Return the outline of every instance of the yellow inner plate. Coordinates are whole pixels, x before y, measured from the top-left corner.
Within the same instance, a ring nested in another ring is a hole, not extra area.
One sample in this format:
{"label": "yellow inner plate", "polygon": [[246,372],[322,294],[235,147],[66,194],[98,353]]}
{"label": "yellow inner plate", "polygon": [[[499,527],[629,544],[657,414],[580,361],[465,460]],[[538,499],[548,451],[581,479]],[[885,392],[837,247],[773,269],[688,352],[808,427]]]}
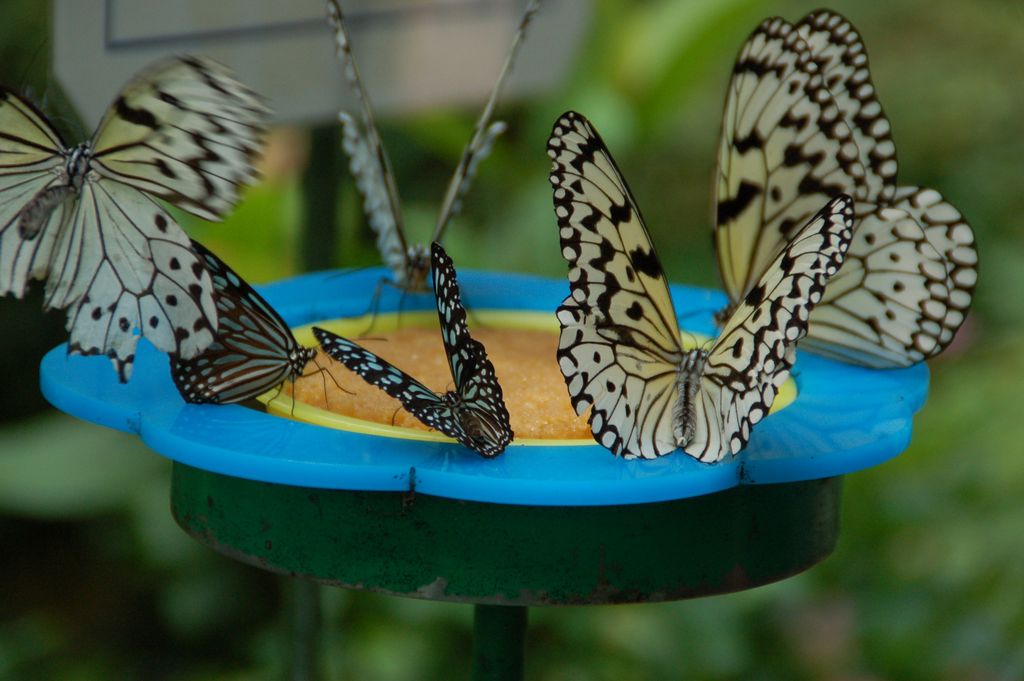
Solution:
{"label": "yellow inner plate", "polygon": [[[437,432],[387,424],[342,414],[297,400],[278,388],[259,397],[270,413],[314,424],[368,435],[437,442],[453,442],[451,438]],[[311,329],[315,325],[356,341],[360,335],[371,336],[406,327],[438,328],[437,313],[432,310],[398,313],[383,313],[319,322],[294,329],[295,339],[309,348],[317,345]],[[475,310],[470,313],[470,324],[491,328],[539,331],[557,334],[560,329],[554,314],[547,312],[521,311]],[[567,446],[596,445],[591,437],[581,439],[517,438],[512,444],[519,445]],[[771,409],[773,413],[788,406],[796,397],[795,383],[790,377],[781,388]],[[682,330],[681,335],[684,348],[692,348],[710,339]]]}

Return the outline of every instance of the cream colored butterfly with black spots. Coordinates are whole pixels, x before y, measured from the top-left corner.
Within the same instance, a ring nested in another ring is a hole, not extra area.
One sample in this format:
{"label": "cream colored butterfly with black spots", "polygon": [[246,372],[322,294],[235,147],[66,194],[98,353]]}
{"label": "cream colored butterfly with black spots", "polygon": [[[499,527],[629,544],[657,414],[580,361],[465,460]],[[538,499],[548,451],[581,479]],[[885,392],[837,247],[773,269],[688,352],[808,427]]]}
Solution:
{"label": "cream colored butterfly with black spots", "polygon": [[[363,207],[369,223],[377,237],[377,245],[385,265],[391,270],[394,284],[406,291],[426,291],[431,255],[426,244],[408,244],[397,186],[389,159],[378,131],[369,97],[365,89],[352,51],[339,0],[328,0],[327,5],[329,23],[334,32],[337,55],[343,64],[345,76],[361,105],[360,121],[344,110],[339,113],[343,137],[342,144],[349,161],[349,167],[363,200]],[[440,242],[451,220],[460,212],[463,198],[469,189],[479,163],[489,155],[495,140],[507,127],[503,121],[491,122],[496,104],[530,24],[540,7],[540,0],[530,0],[521,16],[513,41],[491,93],[477,121],[472,135],[449,182],[430,242]]]}
{"label": "cream colored butterfly with black spots", "polygon": [[557,356],[575,411],[581,415],[591,408],[590,423],[595,439],[618,456],[653,458],[680,448],[701,461],[714,462],[745,448],[753,427],[766,416],[795,359],[795,344],[805,335],[811,310],[822,297],[827,280],[840,269],[851,238],[852,200],[845,196],[826,201],[765,268],[763,274],[726,319],[720,335],[706,348],[684,350],[667,281],[635,202],[621,173],[593,126],[580,113],[568,112],[557,120],[547,146],[553,165],[550,178],[563,255],[569,264],[570,293],[556,312],[561,328]]}
{"label": "cream colored butterfly with black spots", "polygon": [[90,140],[70,147],[39,110],[12,91],[0,88],[0,295],[23,296],[32,279],[46,280],[44,308],[68,310],[69,353],[110,357],[123,383],[130,377],[138,337],[145,336],[157,349],[192,358],[212,341],[217,322],[210,275],[191,248],[189,239],[156,198],[205,219],[218,220],[237,202],[240,187],[255,180],[254,159],[260,152],[267,110],[255,94],[236,81],[223,66],[203,58],[186,56],[162,60],[134,77],[110,105]]}
{"label": "cream colored butterfly with black spots", "polygon": [[896,151],[890,128],[872,85],[864,45],[851,23],[832,11],[812,12],[794,27],[778,17],[765,20],[746,41],[736,62],[726,98],[718,160],[715,241],[722,280],[733,305],[738,303],[789,239],[824,202],[843,193],[854,197],[857,222],[844,267],[831,281],[820,304],[813,311],[804,348],[841,360],[878,368],[904,367],[942,352],[962,323],[973,296],[977,260],[973,233],[958,211],[933,190],[897,186]]}

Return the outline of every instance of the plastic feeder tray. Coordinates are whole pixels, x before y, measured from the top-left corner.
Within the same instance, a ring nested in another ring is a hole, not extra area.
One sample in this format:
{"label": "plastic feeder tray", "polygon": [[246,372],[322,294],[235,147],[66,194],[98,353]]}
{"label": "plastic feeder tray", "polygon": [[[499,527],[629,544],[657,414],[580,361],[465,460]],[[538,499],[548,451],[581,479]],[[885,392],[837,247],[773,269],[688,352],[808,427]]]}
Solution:
{"label": "plastic feeder tray", "polygon": [[[268,570],[339,586],[421,598],[477,604],[475,679],[521,679],[526,606],[664,601],[742,590],[788,577],[818,563],[832,551],[837,540],[841,475],[886,461],[908,447],[913,415],[927,395],[928,369],[922,364],[904,370],[876,371],[849,366],[800,353],[793,372],[798,391],[797,400],[759,424],[742,455],[710,466],[678,453],[653,461],[622,461],[595,444],[515,444],[496,460],[486,460],[452,442],[400,439],[318,426],[236,406],[186,405],[172,386],[167,357],[141,341],[132,382],[121,386],[105,357],[68,357],[64,345],[53,349],[41,362],[41,388],[56,407],[77,417],[137,435],[150,447],[173,461],[172,512],[186,533],[221,553]],[[315,273],[264,286],[261,292],[292,326],[364,314],[385,272],[374,269],[348,273]],[[567,291],[566,281],[516,275],[460,271],[465,302],[475,310],[516,310],[552,313]],[[712,312],[726,302],[720,293],[674,285],[671,292],[685,328],[713,336]],[[405,295],[383,286],[379,310],[434,310],[432,295]]]}

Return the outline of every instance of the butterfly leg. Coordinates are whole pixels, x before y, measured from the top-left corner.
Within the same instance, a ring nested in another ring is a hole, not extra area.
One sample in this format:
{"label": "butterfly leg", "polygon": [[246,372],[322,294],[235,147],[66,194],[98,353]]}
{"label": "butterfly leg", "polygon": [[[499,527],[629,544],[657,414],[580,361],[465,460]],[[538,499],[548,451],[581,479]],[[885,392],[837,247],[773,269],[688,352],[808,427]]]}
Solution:
{"label": "butterfly leg", "polygon": [[399,405],[395,410],[392,415],[390,423],[392,427],[396,425],[396,421],[397,415],[402,409],[402,405]]}
{"label": "butterfly leg", "polygon": [[377,321],[377,316],[380,311],[380,304],[383,293],[385,287],[392,287],[396,289],[400,292],[398,311],[399,315],[401,314],[402,302],[404,299],[405,292],[403,288],[389,279],[385,277],[378,280],[370,305],[364,313],[363,317],[370,316],[370,324],[366,329],[355,336],[357,338],[364,338],[368,335],[373,332]]}

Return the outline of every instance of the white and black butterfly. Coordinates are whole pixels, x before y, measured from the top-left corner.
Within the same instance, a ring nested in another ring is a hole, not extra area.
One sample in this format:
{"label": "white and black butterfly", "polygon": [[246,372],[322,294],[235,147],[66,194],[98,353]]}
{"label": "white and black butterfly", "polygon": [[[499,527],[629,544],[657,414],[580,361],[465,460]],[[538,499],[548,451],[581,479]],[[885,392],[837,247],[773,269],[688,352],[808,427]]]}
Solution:
{"label": "white and black butterfly", "polygon": [[316,348],[305,348],[297,342],[288,325],[266,300],[216,255],[194,240],[191,244],[212,278],[219,323],[213,342],[199,355],[189,358],[171,355],[171,374],[178,391],[187,402],[223,404],[240,402],[254,398],[302,375],[307,364],[316,357]]}
{"label": "white and black butterfly", "polygon": [[157,348],[191,358],[211,343],[217,322],[210,278],[183,231],[155,199],[162,199],[204,219],[219,219],[237,202],[239,187],[254,180],[253,160],[258,154],[267,111],[259,99],[219,65],[206,59],[186,56],[161,61],[132,78],[109,107],[89,141],[71,147],[33,105],[9,90],[0,89],[0,293],[22,297],[32,279],[46,279],[44,307],[68,310],[69,353],[104,354],[111,358],[123,382],[129,378],[139,335],[148,338]]}
{"label": "white and black butterfly", "polygon": [[715,242],[723,284],[734,305],[738,303],[789,239],[824,202],[843,193],[855,197],[858,220],[844,267],[831,281],[823,299],[814,311],[803,347],[842,360],[879,368],[906,366],[937,354],[951,341],[970,304],[976,276],[973,233],[957,211],[936,192],[896,186],[896,152],[889,125],[871,83],[866,51],[855,29],[840,15],[823,9],[808,15],[795,27],[776,17],[765,20],[746,41],[735,64],[726,99],[718,161]]}
{"label": "white and black butterfly", "polygon": [[554,165],[550,176],[563,256],[569,264],[570,293],[556,312],[561,328],[557,357],[574,407],[579,415],[591,407],[590,424],[596,440],[618,456],[653,458],[680,448],[701,461],[715,462],[746,447],[752,428],[766,416],[795,359],[795,343],[805,335],[812,307],[821,299],[828,278],[839,270],[851,239],[852,201],[848,196],[832,199],[797,232],[784,250],[766,264],[764,273],[726,319],[720,335],[707,349],[684,350],[666,278],[639,211],[625,181],[594,127],[579,113],[567,112],[555,123],[547,148]]}
{"label": "white and black butterfly", "polygon": [[455,385],[454,390],[439,394],[361,346],[318,327],[313,328],[314,335],[327,353],[364,379],[400,401],[409,412],[426,425],[451,437],[485,457],[490,458],[501,454],[513,437],[509,416],[493,367],[482,344],[470,336],[466,320],[466,311],[462,306],[453,262],[436,241],[431,248],[431,268],[442,339]]}
{"label": "white and black butterfly", "polygon": [[[345,110],[339,113],[343,136],[342,146],[349,158],[349,167],[363,200],[363,208],[371,227],[377,235],[377,247],[397,286],[408,291],[425,291],[429,264],[428,248],[421,244],[410,245],[407,240],[395,178],[377,128],[371,104],[360,77],[338,0],[328,0],[328,19],[334,32],[337,54],[343,63],[345,74],[361,105],[360,123]],[[449,223],[461,211],[461,202],[469,188],[479,162],[488,156],[495,140],[507,127],[502,121],[490,123],[497,100],[529,25],[540,6],[540,0],[530,0],[519,23],[513,42],[494,87],[448,185],[431,240],[440,242]]]}

